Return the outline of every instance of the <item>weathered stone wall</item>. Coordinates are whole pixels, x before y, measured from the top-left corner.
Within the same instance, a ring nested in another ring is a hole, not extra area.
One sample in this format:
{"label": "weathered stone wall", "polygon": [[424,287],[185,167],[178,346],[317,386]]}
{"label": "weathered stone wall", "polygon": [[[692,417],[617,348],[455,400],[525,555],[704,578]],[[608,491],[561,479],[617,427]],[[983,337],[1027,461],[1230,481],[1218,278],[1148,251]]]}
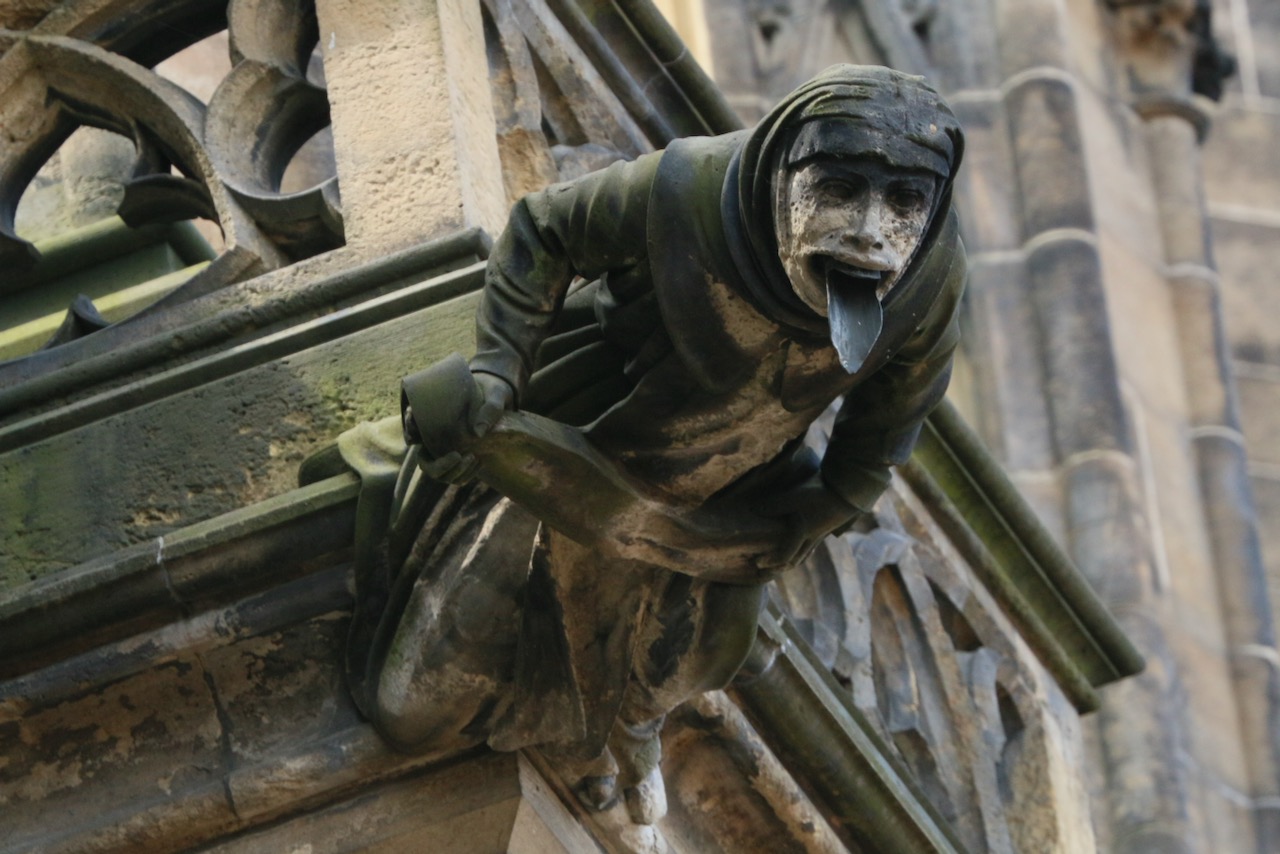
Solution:
{"label": "weathered stone wall", "polygon": [[1280,265],[1280,169],[1273,154],[1280,142],[1280,13],[1273,4],[1225,0],[1214,5],[1215,22],[1226,48],[1235,54],[1240,65],[1213,114],[1213,128],[1204,150],[1205,188],[1212,229],[1215,256],[1222,282],[1229,355],[1237,383],[1242,423],[1249,454],[1249,472],[1258,507],[1264,557],[1272,584],[1273,612],[1280,603],[1280,463],[1280,327],[1275,322],[1278,307],[1274,272]]}

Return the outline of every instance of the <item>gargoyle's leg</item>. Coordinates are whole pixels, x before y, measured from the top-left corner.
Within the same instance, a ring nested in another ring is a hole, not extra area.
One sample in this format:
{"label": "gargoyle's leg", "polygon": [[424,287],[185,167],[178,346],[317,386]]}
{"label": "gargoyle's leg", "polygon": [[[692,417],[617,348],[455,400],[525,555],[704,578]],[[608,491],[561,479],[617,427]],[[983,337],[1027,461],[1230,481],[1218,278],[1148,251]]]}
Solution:
{"label": "gargoyle's leg", "polygon": [[604,809],[621,793],[633,821],[640,824],[655,824],[666,812],[665,792],[661,774],[661,730],[667,714],[681,703],[705,691],[723,687],[737,671],[754,641],[764,586],[745,586],[707,582],[659,570],[663,577],[638,630],[630,678],[605,751],[592,770],[584,764],[577,786],[579,797],[592,808]]}
{"label": "gargoyle's leg", "polygon": [[410,554],[400,578],[402,611],[388,614],[389,641],[374,652],[374,724],[393,745],[405,751],[453,751],[485,741],[489,723],[509,700],[519,622],[519,598],[525,582],[537,521],[506,499],[500,499],[485,514],[460,514],[441,532],[424,531],[423,540],[434,539],[431,549]]}
{"label": "gargoyle's leg", "polygon": [[743,663],[754,641],[764,590],[764,585],[738,585],[706,581],[672,573],[660,598],[639,632],[630,683],[621,715],[634,725],[663,716],[693,696],[725,686]]}

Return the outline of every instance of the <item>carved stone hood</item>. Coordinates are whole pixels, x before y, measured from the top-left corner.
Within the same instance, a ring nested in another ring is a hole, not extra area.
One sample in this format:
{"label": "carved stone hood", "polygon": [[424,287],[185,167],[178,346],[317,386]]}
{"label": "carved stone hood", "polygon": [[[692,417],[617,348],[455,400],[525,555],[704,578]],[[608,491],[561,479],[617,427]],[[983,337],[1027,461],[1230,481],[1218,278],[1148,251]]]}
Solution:
{"label": "carved stone hood", "polygon": [[[829,68],[780,102],[748,135],[730,165],[723,188],[722,211],[727,240],[733,249],[732,255],[751,296],[768,316],[793,329],[823,336],[828,335],[827,320],[805,305],[792,289],[777,254],[774,176],[785,172],[785,162],[801,132],[836,119],[848,127],[843,135],[806,133],[807,140],[799,140],[810,156],[821,151],[839,155],[871,155],[908,168],[925,168],[939,173],[943,180],[921,247],[937,242],[947,217],[938,215],[950,209],[953,180],[963,152],[963,132],[948,106],[924,79],[881,67],[840,64]],[[887,301],[906,289],[920,269],[923,253],[918,253]]]}

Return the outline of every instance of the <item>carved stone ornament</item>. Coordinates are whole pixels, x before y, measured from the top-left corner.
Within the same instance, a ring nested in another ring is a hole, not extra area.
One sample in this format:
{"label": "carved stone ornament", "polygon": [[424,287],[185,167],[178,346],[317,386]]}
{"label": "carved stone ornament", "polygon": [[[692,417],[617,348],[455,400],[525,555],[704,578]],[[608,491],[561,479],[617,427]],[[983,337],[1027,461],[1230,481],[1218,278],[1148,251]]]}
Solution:
{"label": "carved stone ornament", "polygon": [[[490,256],[477,321],[477,354],[468,362],[458,355],[404,380],[404,426],[411,448],[393,493],[369,513],[387,518],[386,536],[357,543],[357,601],[347,664],[356,701],[388,740],[404,750],[458,750],[483,743],[502,751],[534,746],[567,769],[585,803],[603,808],[625,793],[633,821],[652,824],[662,813],[659,728],[676,705],[730,680],[749,652],[767,583],[787,572],[823,539],[868,513],[889,482],[889,466],[906,461],[924,418],[944,393],[956,344],[964,264],[950,197],[963,139],[952,112],[922,79],[875,67],[835,66],[793,92],[753,130],[677,141],[664,150],[528,195],[516,205]],[[803,445],[807,429],[834,401],[840,408],[822,458]]]}
{"label": "carved stone ornament", "polygon": [[[296,151],[329,122],[329,108],[318,60],[312,59],[318,36],[314,6],[305,0],[234,0],[230,3],[115,1],[62,3],[34,23],[19,16],[8,22],[32,27],[24,30],[0,29],[0,181],[0,265],[10,272],[0,293],[25,287],[23,273],[39,261],[38,251],[15,232],[15,212],[24,190],[42,166],[80,125],[117,132],[132,142],[136,156],[117,213],[130,226],[205,217],[220,226],[227,249],[209,266],[180,288],[169,301],[182,300],[343,244],[343,228],[335,176],[298,192],[281,192],[281,179]],[[206,104],[151,69],[154,65],[192,43],[227,28],[233,67]]]}

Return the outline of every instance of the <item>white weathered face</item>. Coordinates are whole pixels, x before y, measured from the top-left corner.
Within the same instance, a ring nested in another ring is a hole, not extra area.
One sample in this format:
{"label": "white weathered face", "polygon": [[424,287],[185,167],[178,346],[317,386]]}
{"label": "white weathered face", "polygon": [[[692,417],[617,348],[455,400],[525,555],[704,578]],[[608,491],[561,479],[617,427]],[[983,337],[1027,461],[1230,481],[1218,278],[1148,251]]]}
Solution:
{"label": "white weathered face", "polygon": [[925,231],[939,179],[928,171],[902,169],[873,157],[833,158],[814,159],[792,172],[780,189],[779,256],[797,295],[818,314],[829,316],[830,290],[873,288],[877,301],[888,295],[913,255]]}

